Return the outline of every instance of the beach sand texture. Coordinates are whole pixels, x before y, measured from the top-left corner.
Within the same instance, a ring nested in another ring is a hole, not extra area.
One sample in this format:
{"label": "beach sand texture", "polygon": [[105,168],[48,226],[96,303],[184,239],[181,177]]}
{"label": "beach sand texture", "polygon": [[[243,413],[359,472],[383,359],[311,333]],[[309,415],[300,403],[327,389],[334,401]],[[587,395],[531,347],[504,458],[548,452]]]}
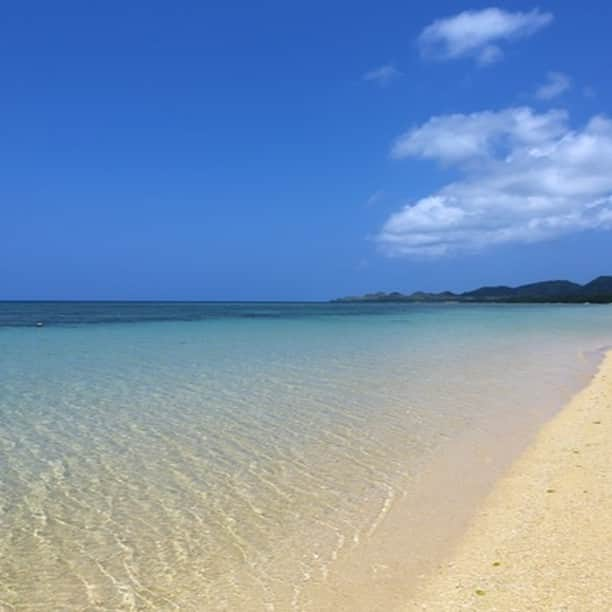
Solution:
{"label": "beach sand texture", "polygon": [[608,352],[592,381],[550,422],[542,429],[531,446],[499,482],[476,515],[464,537],[449,559],[416,591],[408,609],[417,610],[560,611],[612,611],[612,421],[612,352]]}

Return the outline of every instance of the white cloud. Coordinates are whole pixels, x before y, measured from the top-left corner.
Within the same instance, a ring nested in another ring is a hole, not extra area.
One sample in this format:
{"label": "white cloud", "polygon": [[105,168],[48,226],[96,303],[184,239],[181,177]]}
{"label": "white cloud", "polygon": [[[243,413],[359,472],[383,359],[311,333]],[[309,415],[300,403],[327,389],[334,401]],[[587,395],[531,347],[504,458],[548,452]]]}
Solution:
{"label": "white cloud", "polygon": [[392,146],[391,154],[394,158],[419,157],[439,160],[446,163],[453,163],[480,158],[490,158],[498,149],[510,149],[519,145],[536,144],[561,135],[566,129],[567,114],[563,111],[555,110],[542,114],[535,114],[530,108],[520,107],[496,112],[486,111],[466,115],[458,114],[432,117],[428,122],[401,135]]}
{"label": "white cloud", "polygon": [[465,11],[454,16],[434,21],[421,32],[418,42],[422,55],[429,58],[445,60],[467,57],[472,57],[482,65],[492,64],[502,58],[503,52],[500,46],[501,43],[529,36],[551,23],[554,15],[534,9],[528,12],[510,12],[497,8],[488,8],[477,11]]}
{"label": "white cloud", "polygon": [[562,94],[571,87],[571,79],[565,74],[558,72],[549,72],[547,75],[547,81],[536,90],[535,96],[541,100],[549,100]]}
{"label": "white cloud", "polygon": [[583,230],[599,228],[612,229],[612,120],[603,116],[593,117],[581,130],[570,129],[566,112],[555,110],[538,114],[529,108],[522,107],[463,115],[436,116],[400,137],[391,151],[396,158],[411,157],[433,159],[456,166],[462,174],[462,178],[415,202],[408,204],[388,218],[377,238],[382,249],[390,255],[439,256],[458,251],[477,250],[494,244],[540,241]]}
{"label": "white cloud", "polygon": [[364,80],[375,82],[380,86],[384,87],[388,85],[394,80],[401,76],[403,74],[391,64],[386,64],[368,72],[363,75]]}

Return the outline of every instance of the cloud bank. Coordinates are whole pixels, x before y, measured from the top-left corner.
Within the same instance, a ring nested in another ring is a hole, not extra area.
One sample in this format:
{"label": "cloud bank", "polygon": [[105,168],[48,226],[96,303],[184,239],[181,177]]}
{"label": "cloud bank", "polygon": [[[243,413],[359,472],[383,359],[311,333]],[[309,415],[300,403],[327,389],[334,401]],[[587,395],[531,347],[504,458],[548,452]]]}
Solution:
{"label": "cloud bank", "polygon": [[407,205],[389,217],[376,239],[385,253],[395,256],[441,256],[460,251],[472,251],[496,244],[542,241],[581,230],[612,227],[612,120],[604,116],[596,116],[580,129],[570,129],[566,112],[559,110],[538,113],[526,106],[495,111],[438,116],[400,136],[392,146],[391,156],[398,159],[409,158],[431,159],[457,168],[463,174],[461,179],[445,186],[437,192]]}
{"label": "cloud bank", "polygon": [[448,60],[469,57],[474,59],[481,65],[493,64],[504,56],[500,44],[529,36],[552,22],[554,16],[550,13],[544,13],[536,9],[526,12],[510,12],[497,8],[488,8],[477,11],[465,11],[454,16],[434,21],[422,31],[417,41],[423,57],[441,60]]}

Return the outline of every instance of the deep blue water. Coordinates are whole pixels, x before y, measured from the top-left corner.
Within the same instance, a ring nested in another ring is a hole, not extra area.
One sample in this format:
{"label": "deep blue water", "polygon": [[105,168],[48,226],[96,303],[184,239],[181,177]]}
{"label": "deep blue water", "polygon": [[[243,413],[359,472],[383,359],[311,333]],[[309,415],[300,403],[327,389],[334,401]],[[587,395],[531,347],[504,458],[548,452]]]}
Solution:
{"label": "deep blue water", "polygon": [[[191,321],[201,321],[217,319],[291,319],[328,317],[385,316],[419,314],[434,314],[442,312],[458,313],[462,311],[492,313],[525,312],[552,309],[557,313],[565,310],[582,312],[584,305],[484,304],[458,304],[452,303],[430,304],[373,303],[291,302],[129,302],[109,301],[100,302],[56,301],[0,301],[0,327],[33,327],[41,323],[45,326],[58,325],[77,325],[119,323]],[[592,308],[607,308],[607,306],[588,305]]]}

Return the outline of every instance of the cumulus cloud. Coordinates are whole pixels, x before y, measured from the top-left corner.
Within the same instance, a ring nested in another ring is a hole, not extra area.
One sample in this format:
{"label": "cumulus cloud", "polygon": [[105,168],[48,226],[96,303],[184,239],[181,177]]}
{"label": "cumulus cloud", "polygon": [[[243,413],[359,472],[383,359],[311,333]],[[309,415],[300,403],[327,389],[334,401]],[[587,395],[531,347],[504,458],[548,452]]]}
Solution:
{"label": "cumulus cloud", "polygon": [[571,79],[566,75],[560,72],[549,72],[547,75],[547,80],[537,89],[535,94],[538,99],[543,100],[549,100],[562,94],[571,87]]}
{"label": "cumulus cloud", "polygon": [[383,87],[387,86],[394,80],[401,76],[403,74],[391,64],[386,64],[363,74],[363,80],[374,82]]}
{"label": "cumulus cloud", "polygon": [[476,250],[495,244],[540,241],[583,230],[599,228],[612,229],[612,119],[596,115],[581,129],[571,129],[566,112],[557,110],[539,114],[526,106],[464,115],[457,114],[436,117],[402,135],[393,146],[391,156],[431,159],[454,166],[460,171],[462,178],[415,202],[409,203],[388,218],[376,240],[388,255],[440,256],[459,251]]}
{"label": "cumulus cloud", "polygon": [[451,163],[492,157],[499,148],[510,150],[521,145],[536,144],[550,140],[563,134],[566,130],[567,115],[564,111],[556,110],[541,114],[535,114],[530,108],[522,107],[496,111],[487,111],[470,114],[456,114],[434,117],[424,124],[405,133],[398,138],[392,147],[391,154],[394,158],[421,157]]}
{"label": "cumulus cloud", "polygon": [[436,20],[422,31],[417,41],[423,56],[431,59],[447,60],[468,57],[474,58],[481,66],[493,63],[503,58],[502,43],[529,36],[551,23],[554,15],[536,9],[526,12],[510,12],[497,8],[488,8],[476,11],[465,11],[454,16]]}

